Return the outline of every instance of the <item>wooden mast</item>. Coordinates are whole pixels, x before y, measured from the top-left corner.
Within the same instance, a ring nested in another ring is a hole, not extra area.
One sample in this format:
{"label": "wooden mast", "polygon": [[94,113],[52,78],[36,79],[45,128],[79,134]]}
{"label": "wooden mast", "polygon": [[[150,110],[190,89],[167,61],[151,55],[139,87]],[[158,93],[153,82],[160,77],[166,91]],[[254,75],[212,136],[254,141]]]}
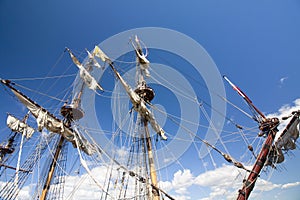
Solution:
{"label": "wooden mast", "polygon": [[[160,196],[157,184],[157,178],[156,171],[155,167],[153,154],[152,149],[152,144],[150,135],[148,127],[148,121],[144,118],[141,119],[144,124],[146,138],[146,144],[147,148],[149,165],[150,171],[150,176],[152,188],[152,199],[155,200],[159,200],[160,198]],[[121,76],[117,71],[110,60],[107,60],[110,62],[108,62],[110,66],[116,75],[123,85],[126,90],[128,91],[130,86],[125,82]],[[151,101],[153,97],[149,98],[150,97],[144,97],[147,99],[151,99]],[[149,93],[151,94],[151,92],[147,92],[147,94]],[[150,95],[150,96],[154,96],[154,94]],[[137,91],[138,87],[135,91]]]}
{"label": "wooden mast", "polygon": [[237,200],[244,200],[248,199],[254,187],[258,177],[262,169],[265,165],[273,143],[276,134],[278,130],[277,127],[279,124],[279,119],[277,118],[266,118],[266,116],[255,106],[247,95],[239,88],[234,84],[225,76],[222,77],[232,86],[232,87],[246,102],[249,106],[254,115],[253,118],[255,121],[259,123],[259,128],[262,132],[258,135],[261,136],[267,136],[267,137],[258,156],[257,155],[256,161],[247,179],[245,180],[244,181],[242,189],[239,190],[239,194],[237,198]]}
{"label": "wooden mast", "polygon": [[[153,99],[155,94],[153,90],[150,88],[146,86],[146,82],[143,75],[147,75],[142,73],[142,69],[138,66],[143,65],[147,65],[150,63],[149,62],[144,55],[139,40],[137,36],[135,36],[135,41],[137,46],[136,47],[132,41],[132,46],[134,47],[136,55],[137,68],[136,69],[137,77],[136,75],[137,81],[137,87],[135,91],[145,102],[149,102]],[[158,189],[156,169],[155,165],[153,152],[152,149],[152,143],[149,131],[148,124],[148,120],[144,118],[140,119],[143,121],[145,132],[148,160],[150,176],[152,188],[151,195],[152,193],[152,200],[159,200],[160,198],[160,194]]]}
{"label": "wooden mast", "polygon": [[53,177],[55,168],[56,168],[57,160],[61,151],[64,140],[65,140],[63,136],[60,136],[60,139],[54,155],[52,162],[50,166],[46,180],[43,188],[42,193],[40,197],[40,200],[45,200],[50,187],[50,184]]}
{"label": "wooden mast", "polygon": [[265,164],[271,148],[277,131],[277,127],[279,123],[279,121],[277,118],[273,118],[267,122],[266,123],[271,126],[268,126],[266,131],[267,137],[253,167],[247,179],[244,181],[242,189],[239,190],[239,194],[237,200],[244,200],[248,199],[253,189],[261,171]]}
{"label": "wooden mast", "polygon": [[[143,123],[145,131],[146,147],[147,145],[148,162],[150,171],[150,175],[152,190],[151,192],[153,200],[160,200],[160,194],[157,182],[157,176],[154,162],[154,158],[152,148],[152,144],[150,135],[148,127],[148,121],[154,130],[159,135],[165,140],[167,139],[162,129],[155,120],[152,113],[148,109],[146,106],[146,103],[151,101],[154,97],[155,93],[151,88],[147,86],[143,76],[140,72],[142,70],[137,67],[138,78],[137,83],[137,88],[134,90],[129,86],[116,69],[113,64],[109,57],[98,47],[95,53],[94,51],[95,56],[99,57],[103,62],[107,62],[113,71],[116,76],[120,81],[129,96],[134,108],[141,116],[141,122]],[[136,36],[137,48],[133,45],[133,46],[137,55],[137,63],[144,64],[149,64],[149,62],[143,54],[142,54],[138,39]],[[145,73],[146,76],[150,74]],[[168,194],[167,197],[171,198]]]}
{"label": "wooden mast", "polygon": [[149,168],[150,172],[150,176],[152,188],[152,199],[155,200],[159,200],[160,198],[160,194],[158,189],[156,188],[158,187],[157,182],[157,177],[156,170],[155,166],[153,153],[152,150],[152,145],[151,138],[149,132],[148,125],[148,121],[144,119],[142,119],[144,122],[145,134],[146,138],[146,142],[148,157]]}
{"label": "wooden mast", "polygon": [[[73,98],[72,103],[71,105],[66,105],[62,106],[61,111],[60,111],[65,120],[64,122],[67,127],[71,127],[71,123],[75,120],[81,119],[84,115],[83,111],[80,108],[81,99],[83,92],[85,84],[84,81],[81,86],[80,91],[77,96]],[[65,141],[65,137],[61,136],[57,147],[51,164],[48,173],[42,192],[40,199],[41,200],[45,200],[48,192],[50,188],[50,184],[54,174],[54,171],[56,167],[57,161],[62,149],[63,144]],[[69,49],[67,49],[70,54],[72,59],[75,64],[78,64],[79,62],[72,53]]]}

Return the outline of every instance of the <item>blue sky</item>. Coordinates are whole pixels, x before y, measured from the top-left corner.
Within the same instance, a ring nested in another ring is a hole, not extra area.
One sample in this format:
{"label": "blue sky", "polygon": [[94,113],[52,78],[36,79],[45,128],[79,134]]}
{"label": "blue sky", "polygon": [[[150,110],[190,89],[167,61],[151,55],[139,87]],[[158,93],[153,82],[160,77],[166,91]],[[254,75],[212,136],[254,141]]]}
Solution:
{"label": "blue sky", "polygon": [[[57,0],[46,2],[32,0],[26,1],[0,1],[0,65],[1,69],[0,78],[9,79],[28,77],[43,77],[47,75],[63,52],[66,46],[78,52],[82,52],[86,48],[91,49],[109,37],[123,31],[135,28],[146,27],[161,27],[175,30],[192,38],[204,47],[215,63],[221,74],[225,74],[244,91],[263,112],[267,114],[276,112],[284,105],[288,104],[292,106],[294,101],[300,98],[299,82],[300,50],[300,2],[295,0],[287,1],[257,1],[245,2],[234,0],[222,1],[212,0],[175,2],[171,1],[98,1],[94,0],[82,1],[61,1]],[[272,181],[277,184],[282,184],[300,181],[298,173],[300,152],[295,150],[295,157],[287,158],[285,165],[286,169],[281,173],[275,172]],[[15,112],[21,108],[9,107],[11,98],[2,89],[1,94],[2,98],[0,109],[1,131],[5,124],[5,112]],[[291,194],[290,199],[295,199],[299,192],[299,186],[289,191],[283,190],[278,193],[273,191],[269,194],[282,200],[284,196]],[[228,98],[246,110],[247,108],[235,92],[225,83],[226,94]],[[238,121],[240,112],[234,112],[226,114]],[[192,199],[196,199],[195,185],[189,188]],[[26,86],[35,87],[34,83],[26,82]],[[192,171],[194,178],[199,174]],[[249,126],[256,126],[251,121]],[[241,123],[247,123],[244,119]]]}

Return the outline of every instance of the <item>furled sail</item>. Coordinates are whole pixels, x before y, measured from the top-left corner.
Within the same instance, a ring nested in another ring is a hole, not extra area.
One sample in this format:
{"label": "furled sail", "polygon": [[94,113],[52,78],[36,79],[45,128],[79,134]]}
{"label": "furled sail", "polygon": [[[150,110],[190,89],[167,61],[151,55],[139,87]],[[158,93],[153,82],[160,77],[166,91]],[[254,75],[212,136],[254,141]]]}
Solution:
{"label": "furled sail", "polygon": [[80,76],[84,82],[88,87],[89,89],[94,90],[94,91],[98,89],[103,91],[103,89],[97,82],[94,77],[93,78],[90,74],[79,61],[73,54],[70,50],[70,49],[67,48],[67,50],[69,53],[73,61],[78,68],[79,68],[80,72]]}
{"label": "furled sail", "polygon": [[140,45],[140,42],[137,36],[135,36],[135,40],[136,46],[132,41],[132,46],[134,47],[138,62],[140,64],[142,72],[143,72],[146,77],[150,77],[150,73],[148,69],[149,67],[150,62],[149,61],[146,57],[147,55],[144,54]]}
{"label": "furled sail", "polygon": [[109,60],[110,60],[108,56],[97,46],[95,46],[95,47],[92,54],[97,57],[99,58],[104,62],[108,61]]}
{"label": "furled sail", "polygon": [[292,150],[296,148],[296,144],[295,143],[296,141],[299,137],[299,130],[298,126],[300,121],[299,117],[300,115],[300,111],[297,111],[299,112],[295,114],[287,126],[283,131],[278,139],[275,144],[277,148],[283,149],[286,150]]}
{"label": "furled sail", "polygon": [[111,60],[109,58],[99,47],[97,48],[95,47],[96,52],[94,51],[95,56],[99,57],[102,61],[107,62],[108,62],[117,77],[118,78],[125,89],[133,105],[133,107],[141,116],[141,117],[150,122],[151,126],[156,133],[161,136],[162,139],[167,140],[167,138],[164,131],[158,123],[155,118],[151,111],[146,107],[146,103],[145,102],[130,86],[122,77],[113,65]]}
{"label": "furled sail", "polygon": [[87,64],[87,68],[89,68],[93,66],[95,66],[97,68],[102,68],[95,58],[94,59],[94,55],[92,54],[87,50],[86,50],[88,54],[88,60],[86,66]]}
{"label": "furled sail", "polygon": [[283,151],[295,150],[296,146],[296,142],[299,137],[299,130],[298,126],[300,122],[300,111],[297,111],[293,112],[293,117],[290,121],[286,127],[282,132],[275,143],[272,147],[269,156],[267,165],[273,165],[273,163],[280,163],[284,161],[284,156]]}
{"label": "furled sail", "polygon": [[7,126],[14,132],[19,132],[23,134],[28,140],[31,137],[35,130],[31,127],[27,125],[27,124],[23,122],[11,115],[8,115],[7,120]]}
{"label": "furled sail", "polygon": [[[6,80],[1,80],[1,82],[12,90],[12,91],[21,102],[22,103],[28,108],[31,113],[36,119],[39,131],[42,131],[43,127],[50,131],[56,133],[60,134],[67,140],[72,143],[74,147],[77,147],[75,140],[76,138],[74,137],[78,137],[79,133],[66,126],[63,122],[45,109],[33,101],[16,89],[10,85],[10,81]],[[95,151],[95,147],[91,144],[82,136],[76,139],[79,141],[79,148],[89,155],[93,154]]]}

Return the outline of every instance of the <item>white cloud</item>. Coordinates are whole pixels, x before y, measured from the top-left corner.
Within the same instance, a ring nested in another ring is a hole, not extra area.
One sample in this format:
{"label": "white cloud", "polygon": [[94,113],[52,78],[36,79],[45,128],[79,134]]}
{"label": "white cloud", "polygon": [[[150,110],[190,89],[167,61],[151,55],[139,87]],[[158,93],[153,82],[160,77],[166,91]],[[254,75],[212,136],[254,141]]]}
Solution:
{"label": "white cloud", "polygon": [[196,177],[195,182],[195,184],[202,186],[210,187],[216,185],[216,183],[220,182],[221,181],[223,185],[231,185],[232,180],[238,176],[240,172],[236,170],[236,168],[232,166],[227,165],[223,165],[223,166],[214,170],[208,171]]}
{"label": "white cloud", "polygon": [[179,200],[190,200],[191,198],[191,197],[184,195],[176,195],[172,196],[174,199]]}
{"label": "white cloud", "polygon": [[174,190],[176,194],[178,194],[177,198],[173,197],[176,199],[183,199],[181,200],[189,199],[189,195],[188,188],[192,185],[194,184],[194,178],[190,170],[186,169],[182,170],[184,171],[179,170],[174,174],[173,179],[170,183],[170,181],[163,181],[159,182],[160,187],[164,190],[170,192],[168,191]]}
{"label": "white cloud", "polygon": [[188,189],[192,184],[193,186],[194,178],[192,174],[191,174],[190,170],[185,169],[182,171],[180,170],[175,173],[174,176],[172,183],[172,184],[174,188],[176,193],[180,195],[185,195],[187,197],[188,193],[189,195]]}
{"label": "white cloud", "polygon": [[284,83],[288,78],[289,77],[283,77],[279,79],[279,83],[278,87],[281,88],[283,87]]}
{"label": "white cloud", "polygon": [[[168,193],[172,192],[171,195],[177,200],[185,200],[196,199],[197,195],[192,194],[191,188],[195,187],[197,191],[204,191],[198,187],[208,188],[207,196],[200,199],[203,200],[232,199],[237,198],[237,192],[242,186],[242,181],[245,176],[244,171],[230,165],[223,165],[221,167],[202,173],[197,176],[194,176],[189,169],[179,170],[174,173],[172,180],[159,183],[160,187]],[[68,176],[66,180],[65,189],[65,194],[64,199],[76,199],[80,200],[87,199],[99,199],[102,193],[98,186],[97,186],[86,173],[79,176]],[[276,184],[259,178],[251,195],[251,199],[259,199],[264,192],[276,189],[284,190],[293,187],[299,186],[300,182],[281,184]],[[104,166],[94,168],[91,170],[99,182],[104,183],[107,170],[108,169]],[[21,193],[24,200],[30,199],[29,190],[35,187],[27,186],[22,189]],[[133,183],[128,185],[128,194],[134,195],[134,181]],[[111,186],[110,194],[117,196],[115,188]],[[117,171],[112,176],[112,178],[117,178],[117,174],[118,170],[114,169],[113,171]],[[0,188],[4,185],[0,182]]]}
{"label": "white cloud", "polygon": [[204,200],[223,199],[233,199],[237,194],[238,189],[242,184],[242,180],[244,176],[242,176],[243,171],[239,170],[235,167],[230,165],[223,165],[222,167],[216,168],[218,169],[208,171],[197,176],[195,180],[195,184],[204,187],[208,187],[210,191],[208,196],[204,198]]}
{"label": "white cloud", "polygon": [[214,170],[208,171],[199,175],[196,177],[194,177],[189,169],[186,169],[182,171],[180,170],[175,173],[172,181],[160,182],[160,186],[166,191],[171,192],[169,191],[174,191],[175,195],[174,196],[175,199],[190,199],[191,194],[189,193],[189,189],[193,186],[206,188],[209,188],[209,196],[204,198],[203,200],[216,199],[226,199],[224,198],[232,199],[236,196],[238,188],[242,186],[242,179],[241,172],[235,167],[228,165],[223,165],[223,166]]}
{"label": "white cloud", "polygon": [[280,82],[282,85],[284,81],[288,79],[288,77],[283,77],[281,79],[280,77]]}
{"label": "white cloud", "polygon": [[178,188],[174,191],[178,194],[183,195],[188,195],[188,192],[187,187],[182,187],[184,188]]}
{"label": "white cloud", "polygon": [[190,170],[186,169],[184,169],[183,173],[181,170],[177,171],[174,175],[174,180],[173,178],[172,185],[173,185],[179,188],[187,187],[193,184],[193,179],[194,179],[193,175],[192,175]]}
{"label": "white cloud", "polygon": [[[243,179],[247,176],[244,171],[236,168],[236,167],[229,165],[224,165],[216,169],[208,171],[199,175],[195,179],[195,184],[200,186],[209,188],[209,195],[201,200],[228,199],[234,199],[238,196],[238,191],[242,186]],[[268,181],[262,179],[258,179],[256,183],[255,189],[251,195],[251,197],[255,198],[260,194],[265,191],[269,191],[280,187],[281,185],[272,183]],[[249,165],[247,168],[251,168]]]}
{"label": "white cloud", "polygon": [[[193,176],[190,170],[186,169],[182,171],[180,170],[175,173],[172,181],[160,182],[160,187],[166,191],[175,193],[175,195],[171,195],[176,199],[195,199],[190,196],[195,196],[189,192],[191,187],[197,187],[197,190],[203,190],[199,188],[205,188],[207,196],[200,199],[203,200],[229,199],[235,199],[239,193],[237,192],[242,186],[243,179],[246,175],[246,172],[231,165],[224,165],[220,167],[203,173],[202,173],[197,176]],[[282,186],[260,179],[258,179],[255,190],[251,196],[254,197],[261,193],[263,191],[269,191],[273,189]]]}
{"label": "white cloud", "polygon": [[278,188],[282,185],[278,184],[275,184],[270,182],[263,179],[258,179],[258,180],[255,186],[255,191],[260,192],[264,191],[268,191],[272,190],[276,188]]}
{"label": "white cloud", "polygon": [[[283,117],[289,116],[292,112],[293,111],[300,110],[300,98],[299,98],[295,100],[294,100],[292,105],[287,104],[282,106],[277,112],[268,114],[267,117],[278,117],[280,119]],[[288,120],[284,120],[286,121],[282,121],[282,123],[287,123]]]}
{"label": "white cloud", "polygon": [[285,189],[298,186],[300,185],[300,182],[293,182],[295,183],[290,183],[284,184],[280,187],[283,189]]}
{"label": "white cloud", "polygon": [[159,183],[159,187],[163,189],[165,191],[171,191],[173,188],[173,186],[171,182],[169,181],[160,181]]}

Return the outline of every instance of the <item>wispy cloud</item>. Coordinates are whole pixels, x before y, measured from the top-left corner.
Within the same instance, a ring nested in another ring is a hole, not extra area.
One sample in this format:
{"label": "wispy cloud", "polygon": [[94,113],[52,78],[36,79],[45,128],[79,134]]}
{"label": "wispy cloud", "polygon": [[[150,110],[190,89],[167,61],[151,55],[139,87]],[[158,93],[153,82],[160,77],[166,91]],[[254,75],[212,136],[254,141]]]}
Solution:
{"label": "wispy cloud", "polygon": [[280,78],[280,83],[283,84],[283,82],[287,79],[289,78],[287,77],[284,77]]}
{"label": "wispy cloud", "polygon": [[298,186],[299,184],[300,186],[300,182],[293,182],[295,183],[290,183],[284,184],[280,187],[283,189],[285,189]]}
{"label": "wispy cloud", "polygon": [[[231,165],[223,165],[223,166],[200,174],[195,177],[189,169],[179,170],[174,173],[172,180],[159,183],[160,187],[166,191],[171,193],[174,198],[178,200],[184,200],[197,199],[206,200],[229,199],[235,199],[237,196],[237,191],[242,187],[242,181],[245,176],[244,172]],[[65,199],[98,199],[102,192],[91,180],[87,174],[83,174],[79,176],[68,176],[65,185]],[[275,184],[260,178],[257,182],[254,190],[250,197],[253,199],[260,199],[262,193],[266,191],[271,191],[275,189],[280,189],[282,190],[294,187],[299,186],[300,182],[281,184]],[[103,166],[92,169],[92,172],[99,181],[104,181],[107,168]],[[206,196],[199,198],[199,193],[195,195],[190,190],[191,187],[200,187],[207,188]],[[29,190],[35,187],[27,186],[21,189],[22,199],[30,199]],[[128,192],[134,194],[134,182],[129,185]],[[116,193],[115,188],[112,187],[110,191],[111,195]],[[0,181],[1,188],[5,184]]]}
{"label": "wispy cloud", "polygon": [[241,187],[241,184],[244,176],[242,176],[242,172],[236,168],[230,165],[224,165],[220,167],[213,170],[208,171],[197,176],[195,180],[195,184],[200,186],[209,188],[209,192],[208,196],[204,198],[204,200],[223,199],[233,199],[236,197],[238,188]]}
{"label": "wispy cloud", "polygon": [[[202,173],[197,176],[193,176],[190,170],[186,169],[183,171],[180,170],[175,173],[172,181],[160,182],[160,186],[167,191],[175,194],[176,199],[180,199],[184,200],[189,199],[193,199],[197,198],[203,200],[230,199],[234,199],[238,196],[238,191],[242,186],[243,179],[245,178],[245,172],[233,166],[229,165],[224,165],[220,167],[203,173]],[[261,178],[257,180],[256,185],[251,195],[251,199],[260,199],[262,194],[264,194],[264,192],[271,191],[275,189],[281,189],[281,190],[293,187],[299,186],[300,182],[281,184],[275,184]],[[201,198],[198,196],[189,192],[191,187],[196,187],[205,188],[207,196]]]}
{"label": "wispy cloud", "polygon": [[202,200],[223,199],[233,199],[236,195],[238,189],[241,185],[243,177],[238,169],[229,165],[223,165],[222,167],[202,173],[197,176],[193,176],[190,170],[186,169],[182,171],[180,170],[174,173],[173,180],[164,182],[160,182],[160,186],[166,191],[175,193],[176,199],[194,199],[195,197],[200,198],[188,192],[191,187],[209,188],[207,192],[208,196],[202,198]]}
{"label": "wispy cloud", "polygon": [[279,87],[282,87],[284,83],[288,78],[289,77],[282,77],[281,79],[280,77],[279,83]]}

